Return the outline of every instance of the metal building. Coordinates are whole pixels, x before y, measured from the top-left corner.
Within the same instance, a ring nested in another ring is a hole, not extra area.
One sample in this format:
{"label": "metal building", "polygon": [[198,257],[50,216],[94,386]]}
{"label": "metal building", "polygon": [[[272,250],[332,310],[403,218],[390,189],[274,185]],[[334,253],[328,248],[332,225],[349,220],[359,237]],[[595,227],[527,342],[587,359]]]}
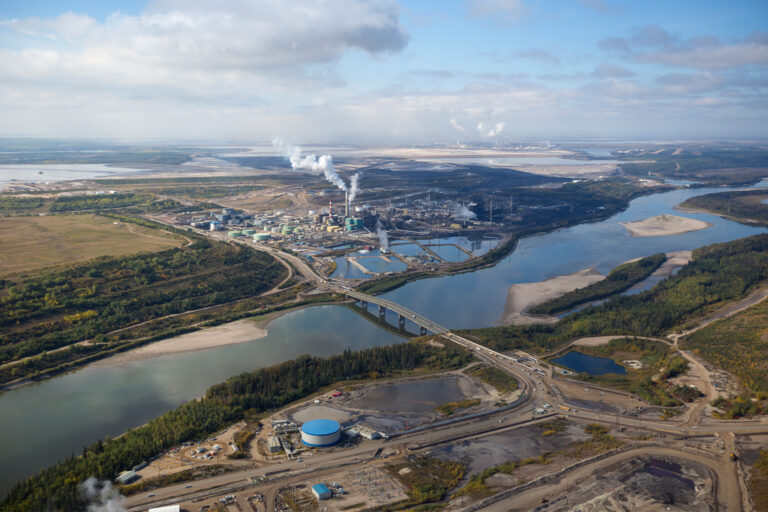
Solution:
{"label": "metal building", "polygon": [[315,447],[323,447],[335,445],[339,442],[341,435],[341,429],[339,423],[333,420],[325,419],[318,419],[304,423],[301,430],[302,443],[308,446]]}

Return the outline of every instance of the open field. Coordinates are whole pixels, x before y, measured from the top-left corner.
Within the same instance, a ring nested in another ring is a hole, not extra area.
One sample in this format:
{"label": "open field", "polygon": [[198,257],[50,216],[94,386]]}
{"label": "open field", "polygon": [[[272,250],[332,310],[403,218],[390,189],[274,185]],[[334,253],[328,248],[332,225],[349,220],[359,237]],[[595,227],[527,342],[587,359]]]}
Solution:
{"label": "open field", "polygon": [[133,224],[117,223],[111,219],[92,215],[50,215],[34,217],[12,217],[0,219],[0,275],[32,270],[67,263],[80,262],[101,256],[117,256],[142,252],[152,252],[180,246],[184,241],[164,231],[150,229]]}

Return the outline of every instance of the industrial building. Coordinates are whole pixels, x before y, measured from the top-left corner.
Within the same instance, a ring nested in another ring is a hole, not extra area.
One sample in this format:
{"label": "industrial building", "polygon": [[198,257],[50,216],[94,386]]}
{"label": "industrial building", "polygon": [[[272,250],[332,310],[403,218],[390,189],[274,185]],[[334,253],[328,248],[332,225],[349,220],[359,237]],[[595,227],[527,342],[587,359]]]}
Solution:
{"label": "industrial building", "polygon": [[279,453],[282,449],[279,439],[275,436],[270,436],[268,439],[268,448],[270,453]]}
{"label": "industrial building", "polygon": [[163,506],[159,507],[151,508],[148,509],[148,512],[180,512],[180,505],[171,505],[167,506]]}
{"label": "industrial building", "polygon": [[301,429],[301,433],[302,443],[311,447],[326,447],[335,445],[340,441],[341,435],[341,428],[339,423],[333,420],[325,419],[318,419],[304,423]]}
{"label": "industrial building", "polygon": [[128,484],[138,479],[139,477],[136,472],[132,470],[128,470],[121,473],[116,479],[119,484],[124,485]]}
{"label": "industrial building", "polygon": [[328,488],[328,487],[323,484],[317,484],[312,486],[312,492],[318,500],[324,500],[332,498],[333,494]]}

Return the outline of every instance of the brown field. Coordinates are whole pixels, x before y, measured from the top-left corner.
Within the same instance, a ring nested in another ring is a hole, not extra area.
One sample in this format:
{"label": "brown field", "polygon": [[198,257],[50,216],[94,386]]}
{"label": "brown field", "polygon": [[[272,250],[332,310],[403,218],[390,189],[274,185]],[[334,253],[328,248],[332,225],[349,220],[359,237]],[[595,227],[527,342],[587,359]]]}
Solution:
{"label": "brown field", "polygon": [[112,219],[91,215],[49,215],[44,216],[0,218],[0,276],[16,272],[33,270],[45,267],[88,260],[100,256],[115,256],[148,251],[158,251],[182,245],[183,240],[163,231],[151,229],[132,224],[116,223]]}

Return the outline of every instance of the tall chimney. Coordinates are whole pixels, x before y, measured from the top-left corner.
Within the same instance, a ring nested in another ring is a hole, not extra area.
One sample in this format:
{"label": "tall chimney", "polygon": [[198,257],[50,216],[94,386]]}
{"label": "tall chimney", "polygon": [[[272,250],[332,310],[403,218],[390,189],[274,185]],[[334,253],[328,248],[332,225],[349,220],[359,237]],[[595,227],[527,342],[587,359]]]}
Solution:
{"label": "tall chimney", "polygon": [[349,216],[349,189],[345,190],[345,218],[348,218]]}

